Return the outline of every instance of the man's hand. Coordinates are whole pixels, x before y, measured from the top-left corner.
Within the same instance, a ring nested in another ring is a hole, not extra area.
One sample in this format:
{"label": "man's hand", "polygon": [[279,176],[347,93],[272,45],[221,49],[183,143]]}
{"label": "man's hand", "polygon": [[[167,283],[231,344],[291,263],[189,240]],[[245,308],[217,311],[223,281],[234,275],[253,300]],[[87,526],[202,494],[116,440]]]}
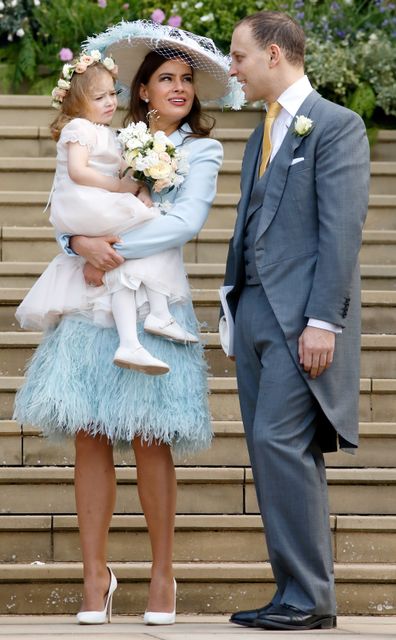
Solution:
{"label": "man's hand", "polygon": [[112,247],[113,244],[121,241],[119,237],[113,236],[94,237],[78,236],[73,236],[70,240],[71,249],[77,254],[85,258],[85,260],[98,269],[104,271],[109,271],[117,267],[124,262],[124,258],[115,251]]}
{"label": "man's hand", "polygon": [[298,342],[298,350],[300,362],[304,369],[313,379],[322,374],[324,370],[330,366],[333,360],[335,345],[335,335],[333,332],[311,326],[307,326],[302,333]]}
{"label": "man's hand", "polygon": [[83,270],[84,278],[87,284],[91,286],[103,286],[103,277],[105,273],[103,270],[98,269],[87,262],[84,266]]}

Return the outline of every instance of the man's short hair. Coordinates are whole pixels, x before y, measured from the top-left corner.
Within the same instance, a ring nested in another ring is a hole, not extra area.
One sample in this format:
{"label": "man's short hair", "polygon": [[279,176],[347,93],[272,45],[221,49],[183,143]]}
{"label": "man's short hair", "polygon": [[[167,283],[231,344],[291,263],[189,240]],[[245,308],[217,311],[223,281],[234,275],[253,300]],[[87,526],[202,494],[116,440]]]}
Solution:
{"label": "man's short hair", "polygon": [[261,11],[247,16],[237,23],[236,27],[245,24],[249,26],[256,42],[260,47],[264,49],[271,44],[277,44],[282,50],[289,63],[295,66],[304,66],[305,40],[305,35],[301,26],[292,18],[285,13],[272,11]]}

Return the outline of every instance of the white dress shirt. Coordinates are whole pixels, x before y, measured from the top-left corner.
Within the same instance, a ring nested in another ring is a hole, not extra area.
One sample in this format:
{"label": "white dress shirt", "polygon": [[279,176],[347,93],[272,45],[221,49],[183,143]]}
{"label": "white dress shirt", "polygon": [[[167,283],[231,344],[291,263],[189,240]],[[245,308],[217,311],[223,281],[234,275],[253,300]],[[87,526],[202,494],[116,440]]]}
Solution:
{"label": "white dress shirt", "polygon": [[[305,75],[290,86],[278,97],[277,102],[283,107],[273,124],[271,132],[271,148],[272,146],[270,161],[274,158],[279,149],[292,122],[300,107],[313,89],[306,75]],[[307,325],[323,329],[337,333],[342,333],[342,327],[319,319],[310,318]]]}

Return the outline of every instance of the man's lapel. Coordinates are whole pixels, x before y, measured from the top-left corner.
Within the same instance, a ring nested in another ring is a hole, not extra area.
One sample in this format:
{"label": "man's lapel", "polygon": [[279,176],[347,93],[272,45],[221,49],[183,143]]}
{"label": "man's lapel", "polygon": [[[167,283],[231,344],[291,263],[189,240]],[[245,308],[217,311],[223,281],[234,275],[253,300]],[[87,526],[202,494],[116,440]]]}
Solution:
{"label": "man's lapel", "polygon": [[260,124],[255,130],[251,136],[247,144],[244,155],[241,172],[241,197],[238,206],[238,213],[234,233],[234,244],[236,244],[243,233],[245,224],[246,214],[250,204],[252,192],[254,188],[255,174],[258,158],[260,152],[263,133],[263,124]]}
{"label": "man's lapel", "polygon": [[[294,134],[294,128],[295,118],[300,115],[308,116],[315,103],[319,100],[320,96],[316,91],[312,91],[302,104],[292,122],[279,150],[262,179],[257,182],[256,189],[260,189],[262,208],[256,239],[257,240],[263,235],[272,221],[277,211],[286,183],[289,168],[296,150],[302,142],[305,137]],[[260,183],[263,182],[267,172],[269,173],[268,178],[264,185],[264,193]],[[252,192],[252,200],[257,201],[256,194]]]}

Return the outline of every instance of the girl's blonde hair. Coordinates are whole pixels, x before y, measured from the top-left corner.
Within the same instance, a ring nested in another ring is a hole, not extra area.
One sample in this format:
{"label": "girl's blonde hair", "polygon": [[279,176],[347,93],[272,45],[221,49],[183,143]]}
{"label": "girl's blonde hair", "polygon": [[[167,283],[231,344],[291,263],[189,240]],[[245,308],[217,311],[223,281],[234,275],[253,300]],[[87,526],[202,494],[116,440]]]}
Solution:
{"label": "girl's blonde hair", "polygon": [[55,142],[59,140],[61,132],[65,125],[75,118],[82,117],[86,114],[88,106],[88,102],[97,78],[99,74],[108,73],[115,82],[116,74],[104,66],[103,63],[98,61],[88,66],[86,70],[82,73],[74,73],[70,81],[70,86],[62,102],[59,113],[55,120],[51,123],[50,128],[51,135]]}

